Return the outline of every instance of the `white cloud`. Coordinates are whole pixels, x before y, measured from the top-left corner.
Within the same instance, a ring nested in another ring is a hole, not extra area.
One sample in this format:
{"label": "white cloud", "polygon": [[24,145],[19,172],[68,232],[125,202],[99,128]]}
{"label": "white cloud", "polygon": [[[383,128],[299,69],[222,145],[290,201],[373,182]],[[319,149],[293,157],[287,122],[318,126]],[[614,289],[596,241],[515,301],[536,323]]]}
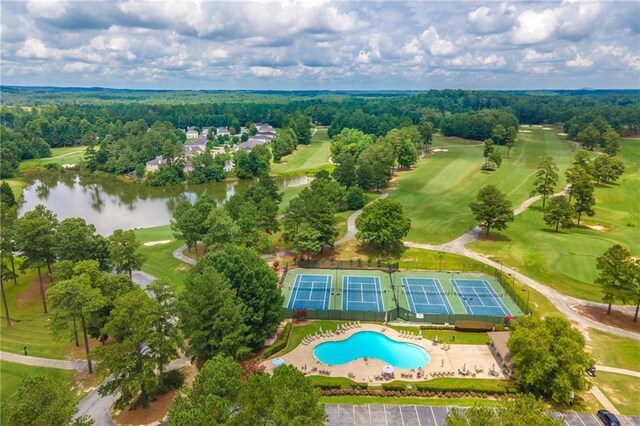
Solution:
{"label": "white cloud", "polygon": [[593,61],[587,58],[583,57],[578,53],[576,53],[576,55],[575,59],[569,60],[565,62],[566,65],[571,68],[588,68],[592,66],[593,65]]}
{"label": "white cloud", "polygon": [[482,6],[468,13],[467,19],[476,31],[482,34],[488,34],[502,32],[507,30],[513,25],[514,21],[516,7],[502,2],[498,7],[493,10],[486,6]]}
{"label": "white cloud", "polygon": [[26,4],[28,12],[35,17],[53,19],[63,16],[67,10],[68,1],[42,0],[29,0]]}
{"label": "white cloud", "polygon": [[283,75],[283,70],[271,67],[255,66],[250,68],[252,74],[258,77],[264,77],[269,78],[278,77]]}
{"label": "white cloud", "polygon": [[48,58],[58,56],[54,50],[47,48],[41,40],[32,38],[28,38],[20,49],[16,53],[17,56],[23,58],[46,59]]}
{"label": "white cloud", "polygon": [[515,44],[533,44],[542,42],[548,40],[552,35],[555,30],[556,22],[556,17],[554,13],[551,9],[546,9],[540,13],[528,10],[519,15],[517,24],[513,31],[512,40]]}
{"label": "white cloud", "polygon": [[436,29],[432,26],[423,32],[420,38],[423,44],[430,54],[436,56],[450,56],[455,53],[458,49],[453,43],[445,38],[440,37]]}
{"label": "white cloud", "polygon": [[73,62],[65,65],[63,68],[64,71],[75,73],[84,72],[94,72],[97,68],[97,64],[91,64],[83,62]]}

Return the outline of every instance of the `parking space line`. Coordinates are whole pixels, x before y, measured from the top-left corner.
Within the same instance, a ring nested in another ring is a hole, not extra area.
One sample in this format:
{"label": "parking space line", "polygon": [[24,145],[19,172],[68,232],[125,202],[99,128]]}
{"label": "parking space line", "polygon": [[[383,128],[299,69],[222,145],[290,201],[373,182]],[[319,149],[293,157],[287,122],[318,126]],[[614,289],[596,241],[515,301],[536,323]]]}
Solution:
{"label": "parking space line", "polygon": [[388,426],[388,423],[389,425],[386,411],[386,405],[383,405],[383,409],[385,416],[385,422]]}
{"label": "parking space line", "polygon": [[428,407],[430,408],[434,422],[435,425],[438,425],[437,421],[435,417],[435,415],[433,411],[433,406]]}
{"label": "parking space line", "polygon": [[579,415],[576,412],[575,414],[578,419],[579,419],[583,426],[587,426],[586,425]]}
{"label": "parking space line", "polygon": [[418,421],[418,425],[421,426],[421,424],[419,416],[417,409],[417,406],[414,405],[414,409],[416,414],[416,417]]}
{"label": "parking space line", "polygon": [[398,411],[400,412],[401,422],[402,420],[402,425],[404,426],[404,422],[401,406],[398,406]]}
{"label": "parking space line", "polygon": [[368,404],[369,417],[369,422],[370,426],[372,424],[371,415],[371,406],[372,405]]}

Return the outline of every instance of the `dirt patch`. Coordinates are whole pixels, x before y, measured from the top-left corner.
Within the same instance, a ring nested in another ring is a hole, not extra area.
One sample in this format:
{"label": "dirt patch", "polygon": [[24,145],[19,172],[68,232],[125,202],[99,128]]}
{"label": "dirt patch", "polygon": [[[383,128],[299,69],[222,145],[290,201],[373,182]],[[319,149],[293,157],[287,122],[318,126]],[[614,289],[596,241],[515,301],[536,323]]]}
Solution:
{"label": "dirt patch", "polygon": [[588,228],[599,231],[606,231],[606,228],[602,226],[598,225],[586,225]]}
{"label": "dirt patch", "polygon": [[[35,300],[40,301],[41,299],[39,283],[38,277],[32,279],[24,290],[17,299],[17,303],[18,307],[24,307],[30,304]],[[49,286],[51,281],[48,275],[43,274],[42,278],[45,291]]]}
{"label": "dirt patch", "polygon": [[579,313],[597,322],[629,331],[633,332],[640,333],[640,322],[633,323],[633,315],[628,313],[619,311],[614,308],[612,308],[611,314],[607,314],[607,306],[605,305],[600,306],[584,305],[578,305],[576,308]]}
{"label": "dirt patch", "polygon": [[151,402],[147,408],[139,408],[135,410],[131,410],[125,409],[115,416],[115,424],[120,425],[146,425],[160,421],[166,416],[173,400],[176,390],[174,389],[163,395],[159,396],[156,400]]}

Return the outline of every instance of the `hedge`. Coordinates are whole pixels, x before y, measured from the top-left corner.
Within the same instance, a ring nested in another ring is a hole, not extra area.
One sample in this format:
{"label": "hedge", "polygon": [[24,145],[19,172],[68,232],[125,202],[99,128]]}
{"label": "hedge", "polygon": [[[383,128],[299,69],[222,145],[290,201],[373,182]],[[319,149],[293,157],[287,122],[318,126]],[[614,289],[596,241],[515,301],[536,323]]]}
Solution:
{"label": "hedge", "polygon": [[453,330],[456,328],[452,325],[441,325],[432,324],[428,325],[421,325],[419,328],[422,330]]}
{"label": "hedge", "polygon": [[421,391],[442,392],[472,392],[496,395],[502,395],[516,392],[516,387],[510,382],[500,380],[488,379],[484,380],[474,379],[445,379],[439,380],[437,379],[417,384],[416,388]]}
{"label": "hedge", "polygon": [[402,384],[394,383],[384,383],[382,386],[383,390],[390,391],[405,391],[406,389],[406,385]]}
{"label": "hedge", "polygon": [[268,358],[284,349],[286,347],[291,330],[291,324],[290,322],[286,324],[281,338],[272,345],[266,349],[263,353],[264,357]]}
{"label": "hedge", "polygon": [[477,332],[482,331],[489,331],[493,330],[494,324],[490,322],[477,321],[469,320],[461,320],[455,322],[455,329],[461,331],[473,331]]}

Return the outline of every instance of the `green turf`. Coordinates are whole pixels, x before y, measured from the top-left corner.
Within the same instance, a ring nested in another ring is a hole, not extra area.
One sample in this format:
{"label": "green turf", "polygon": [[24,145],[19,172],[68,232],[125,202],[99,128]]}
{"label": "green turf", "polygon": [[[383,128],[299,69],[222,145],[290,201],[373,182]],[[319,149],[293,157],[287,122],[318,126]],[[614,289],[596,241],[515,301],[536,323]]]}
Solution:
{"label": "green turf", "polygon": [[455,406],[464,407],[477,405],[486,406],[499,406],[499,401],[495,399],[469,398],[432,398],[410,397],[388,397],[366,396],[354,396],[348,395],[346,396],[339,396],[321,397],[320,402],[327,404],[367,405],[369,404],[382,405],[417,405],[440,406]]}
{"label": "green turf", "polygon": [[11,328],[7,326],[3,309],[0,327],[0,350],[8,352],[23,354],[23,347],[27,346],[29,355],[46,358],[63,359],[70,345],[70,340],[52,337],[47,326],[49,320],[48,316],[44,314],[37,283],[37,272],[29,268],[25,274],[19,275],[17,287],[10,281],[5,281],[5,291],[11,317],[13,321]]}
{"label": "green turf", "polygon": [[281,190],[282,196],[283,194],[282,200],[279,206],[279,214],[284,214],[291,200],[296,197],[300,194],[304,188],[308,187],[308,185],[298,185],[300,186],[288,187]]}
{"label": "green turf", "polygon": [[614,244],[621,244],[630,249],[633,255],[640,256],[640,210],[638,206],[638,195],[640,191],[640,142],[626,139],[622,143],[622,151],[619,156],[625,161],[626,171],[617,185],[596,187],[596,216],[584,220],[585,225],[605,227],[603,231],[585,227],[573,228],[559,232],[555,232],[544,224],[540,201],[516,218],[506,231],[500,233],[498,237],[469,244],[468,248],[491,256],[495,260],[516,268],[526,275],[571,296],[596,301],[601,301],[601,290],[592,283],[597,275],[595,266],[596,258]]}
{"label": "green turf", "polygon": [[[71,389],[74,384],[74,371],[40,367],[28,366],[4,361],[0,361],[0,399],[4,404],[5,400],[16,392],[21,382],[29,376],[40,375],[49,377],[62,385],[67,386]],[[0,410],[1,414],[1,425],[10,425],[3,410]]]}
{"label": "green turf", "polygon": [[[284,306],[288,306],[294,286],[296,276],[300,274],[309,274],[328,275],[332,277],[332,289],[328,310],[342,310],[342,285],[344,276],[376,276],[380,278],[385,312],[394,309],[398,306],[410,311],[407,294],[402,283],[402,277],[429,278],[438,279],[455,314],[468,314],[461,299],[456,293],[451,282],[452,277],[456,279],[481,279],[487,281],[513,316],[521,316],[522,312],[493,277],[482,274],[469,272],[452,274],[447,272],[405,271],[390,274],[377,270],[311,269],[298,268],[289,271],[283,284]],[[395,287],[398,304],[394,301],[392,283]]]}
{"label": "green turf", "polygon": [[27,160],[20,163],[20,170],[23,171],[32,168],[46,165],[47,164],[77,164],[83,157],[87,146],[73,146],[75,147],[51,148],[51,157]]}
{"label": "green turf", "polygon": [[0,179],[0,183],[3,182],[7,182],[11,188],[17,201],[21,199],[23,189],[26,187],[26,183],[21,179],[17,178],[9,178],[7,179]]}
{"label": "green turf", "polygon": [[273,163],[271,169],[272,174],[277,175],[294,175],[315,172],[329,165],[328,160],[330,156],[330,139],[327,135],[327,128],[319,128],[313,136],[309,145],[298,145],[297,149],[290,155],[283,158],[280,163]]}
{"label": "green turf", "polygon": [[[506,149],[500,147],[504,160],[501,168],[497,172],[485,173],[479,169],[483,160],[481,143],[454,138],[434,137],[433,149],[447,149],[447,152],[436,152],[420,162],[412,171],[400,173],[390,193],[390,198],[402,203],[405,211],[412,220],[412,228],[406,239],[414,242],[439,244],[452,240],[471,229],[476,225],[468,206],[474,199],[479,189],[491,183],[501,189],[516,206],[529,197],[536,168],[541,156],[552,155],[562,169],[570,162],[572,157],[571,145],[558,137],[555,131],[547,131],[536,129],[529,133],[520,133],[517,145],[512,151],[511,159],[506,159]],[[559,186],[564,184],[564,175]]]}
{"label": "green turf", "polygon": [[593,380],[596,385],[622,414],[635,416],[640,415],[640,398],[637,397],[640,393],[640,378],[612,373],[597,371],[597,377]]}
{"label": "green turf", "polygon": [[598,364],[601,364],[606,366],[626,369],[640,371],[640,343],[636,340],[620,337],[591,328],[588,331],[589,338],[587,344],[592,355]]}
{"label": "green turf", "polygon": [[[177,259],[173,255],[173,251],[185,243],[179,240],[175,240],[169,243],[150,246],[142,246],[139,251],[146,256],[146,260],[141,269],[157,278],[164,278],[168,280],[177,291],[181,290],[186,272],[190,269],[190,265]],[[170,225],[158,226],[160,227],[136,229],[135,232],[137,239],[142,242],[157,241],[174,239]]]}

